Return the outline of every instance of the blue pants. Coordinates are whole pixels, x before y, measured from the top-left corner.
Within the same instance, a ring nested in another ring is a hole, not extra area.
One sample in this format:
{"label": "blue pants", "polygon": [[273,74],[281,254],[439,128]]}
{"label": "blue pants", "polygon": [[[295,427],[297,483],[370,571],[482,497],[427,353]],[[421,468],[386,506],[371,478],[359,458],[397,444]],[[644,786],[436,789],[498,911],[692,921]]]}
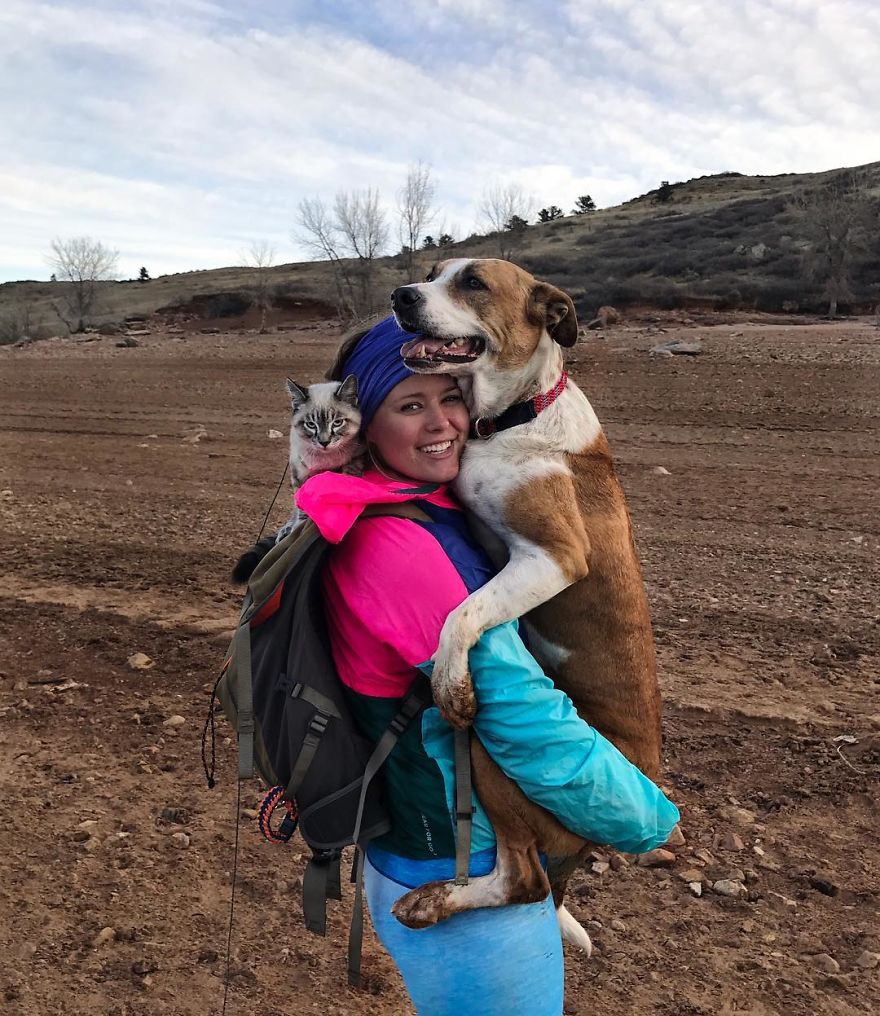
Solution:
{"label": "blue pants", "polygon": [[365,891],[374,930],[400,970],[418,1016],[508,1016],[519,1011],[534,1016],[561,1016],[563,1008],[563,958],[561,938],[552,897],[540,903],[482,909],[458,914],[446,921],[426,929],[412,930],[399,923],[390,911],[393,903],[409,889],[379,872],[367,859],[365,865]]}

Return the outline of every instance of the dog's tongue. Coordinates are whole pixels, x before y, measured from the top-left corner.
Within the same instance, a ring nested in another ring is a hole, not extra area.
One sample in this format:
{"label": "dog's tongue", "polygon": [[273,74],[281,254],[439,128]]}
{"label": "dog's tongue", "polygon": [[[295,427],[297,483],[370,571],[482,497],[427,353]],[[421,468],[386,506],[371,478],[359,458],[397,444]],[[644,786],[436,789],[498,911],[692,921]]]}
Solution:
{"label": "dog's tongue", "polygon": [[449,340],[447,339],[432,339],[424,337],[418,337],[402,345],[400,350],[401,356],[405,359],[418,359],[428,356],[432,356],[441,350]]}

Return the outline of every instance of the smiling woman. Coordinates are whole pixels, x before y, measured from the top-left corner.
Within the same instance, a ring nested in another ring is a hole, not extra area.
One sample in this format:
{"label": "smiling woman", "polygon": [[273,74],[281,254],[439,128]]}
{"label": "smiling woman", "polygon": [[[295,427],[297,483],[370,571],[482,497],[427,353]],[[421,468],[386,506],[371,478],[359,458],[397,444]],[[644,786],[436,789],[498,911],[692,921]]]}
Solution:
{"label": "smiling woman", "polygon": [[461,454],[468,434],[469,416],[456,381],[448,375],[415,375],[397,384],[378,409],[366,432],[369,450],[375,465],[385,474],[404,481],[414,479],[436,483],[446,483],[457,477]]}

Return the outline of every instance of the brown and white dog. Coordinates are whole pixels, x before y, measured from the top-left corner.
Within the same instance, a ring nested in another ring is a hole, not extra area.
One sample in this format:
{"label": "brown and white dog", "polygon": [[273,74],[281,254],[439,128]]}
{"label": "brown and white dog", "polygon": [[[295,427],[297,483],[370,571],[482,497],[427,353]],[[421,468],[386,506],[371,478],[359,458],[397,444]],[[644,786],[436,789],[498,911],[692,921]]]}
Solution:
{"label": "brown and white dog", "polygon": [[[510,558],[498,574],[451,613],[442,630],[432,677],[435,700],[448,721],[461,728],[472,721],[476,706],[468,669],[468,652],[486,629],[525,616],[532,649],[557,686],[570,696],[580,715],[607,737],[650,778],[658,779],[660,763],[660,703],[649,611],[625,499],[614,470],[606,438],[588,399],[570,379],[557,388],[564,371],[562,349],[574,345],[578,331],[574,305],[567,294],[506,261],[456,259],[438,263],[425,282],[396,289],[391,304],[400,326],[420,335],[401,349],[408,367],[419,373],[448,373],[457,377],[480,436],[468,441],[455,487],[460,498],[506,547]],[[560,903],[567,879],[581,859],[586,843],[533,803],[494,764],[477,738],[471,739],[474,784],[499,838],[496,871],[462,886],[435,882],[409,892],[393,907],[397,918],[411,927],[424,927],[462,910],[544,899],[551,886],[539,863],[538,851],[560,860],[552,885],[564,936],[589,950],[589,938]],[[527,422],[494,432],[492,423],[511,407],[555,390],[559,396]]]}

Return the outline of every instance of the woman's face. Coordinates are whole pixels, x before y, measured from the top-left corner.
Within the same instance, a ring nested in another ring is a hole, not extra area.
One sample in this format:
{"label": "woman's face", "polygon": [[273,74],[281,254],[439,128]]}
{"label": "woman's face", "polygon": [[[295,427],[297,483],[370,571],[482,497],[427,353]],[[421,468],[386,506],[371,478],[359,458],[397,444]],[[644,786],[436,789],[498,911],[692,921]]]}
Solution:
{"label": "woman's face", "polygon": [[450,375],[413,375],[396,385],[382,403],[367,428],[366,437],[383,468],[396,474],[399,478],[438,483],[450,482],[458,475],[461,454],[469,431],[469,415],[455,380]]}

